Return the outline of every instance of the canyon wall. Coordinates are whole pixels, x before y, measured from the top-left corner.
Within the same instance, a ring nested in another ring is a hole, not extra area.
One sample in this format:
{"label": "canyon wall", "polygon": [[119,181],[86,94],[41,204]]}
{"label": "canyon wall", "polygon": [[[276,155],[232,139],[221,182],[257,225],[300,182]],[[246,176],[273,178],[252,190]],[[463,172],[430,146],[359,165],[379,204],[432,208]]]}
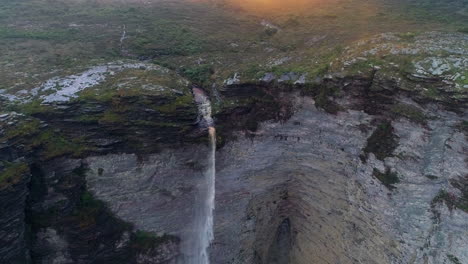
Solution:
{"label": "canyon wall", "polygon": [[[389,68],[373,67],[366,71],[331,74],[307,83],[302,75],[290,73],[278,78],[268,72],[262,80],[234,81],[206,89],[214,98],[213,116],[217,130],[216,188],[213,242],[209,250],[211,263],[222,264],[383,263],[468,263],[468,187],[466,93],[462,84],[450,82],[445,76],[428,77],[418,65],[439,66],[439,62],[460,65],[465,61],[431,59],[431,63],[415,63],[414,73],[407,73],[389,64]],[[0,149],[2,180],[0,184],[0,263],[164,263],[183,264],[192,230],[197,193],[201,189],[210,151],[206,128],[200,125],[201,120],[187,82],[174,74],[166,83],[178,83],[177,87],[162,87],[160,76],[170,72],[159,68],[156,73],[146,69],[131,69],[99,89],[88,91],[73,100],[42,104],[26,104],[27,115],[12,111],[1,115]],[[464,56],[463,50],[453,48],[453,55]],[[128,78],[127,74],[143,75],[147,79]],[[128,89],[113,85],[124,79]],[[382,36],[378,41],[388,41],[389,36]],[[444,49],[451,47],[435,43]]]}

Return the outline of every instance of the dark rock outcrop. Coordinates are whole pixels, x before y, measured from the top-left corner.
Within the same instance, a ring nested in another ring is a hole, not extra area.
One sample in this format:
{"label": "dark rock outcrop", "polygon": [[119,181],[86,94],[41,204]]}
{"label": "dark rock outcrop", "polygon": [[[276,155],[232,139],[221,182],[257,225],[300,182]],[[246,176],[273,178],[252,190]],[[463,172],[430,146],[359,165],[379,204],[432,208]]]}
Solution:
{"label": "dark rock outcrop", "polygon": [[30,256],[30,248],[28,245],[29,230],[25,221],[26,217],[26,202],[29,191],[28,185],[31,177],[28,171],[15,176],[15,177],[19,177],[6,186],[2,183],[0,187],[0,263],[23,264],[31,263]]}

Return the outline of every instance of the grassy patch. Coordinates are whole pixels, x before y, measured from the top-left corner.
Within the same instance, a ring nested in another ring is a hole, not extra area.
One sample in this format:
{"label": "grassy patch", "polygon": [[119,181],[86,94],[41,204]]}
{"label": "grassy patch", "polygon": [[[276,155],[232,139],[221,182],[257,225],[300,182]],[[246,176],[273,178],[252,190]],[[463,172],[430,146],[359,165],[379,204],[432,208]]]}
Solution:
{"label": "grassy patch", "polygon": [[15,184],[19,182],[24,174],[28,173],[29,171],[29,166],[25,163],[5,163],[3,169],[0,173],[0,189],[2,189]]}
{"label": "grassy patch", "polygon": [[427,120],[427,118],[423,112],[416,107],[411,105],[405,104],[396,104],[391,107],[390,111],[391,111],[395,114],[406,118],[413,122],[421,124],[425,124]]}
{"label": "grassy patch", "polygon": [[86,145],[78,140],[68,140],[59,134],[54,132],[50,129],[42,132],[32,140],[32,147],[39,147],[40,151],[39,153],[41,157],[46,160],[65,155],[70,154],[76,157],[82,155],[87,149]]}
{"label": "grassy patch", "polygon": [[463,71],[465,72],[461,72],[462,76],[456,79],[455,82],[462,87],[466,85],[468,85],[468,71]]}
{"label": "grassy patch", "polygon": [[393,185],[400,182],[398,175],[394,172],[391,171],[390,168],[386,168],[386,170],[385,172],[381,172],[377,169],[374,168],[373,172],[373,176],[377,178],[378,180],[390,190],[397,188]]}
{"label": "grassy patch", "polygon": [[348,73],[352,75],[358,75],[364,73],[368,73],[374,71],[374,67],[383,65],[387,62],[379,58],[375,57],[369,57],[365,59],[367,60],[359,60],[352,64],[347,70]]}
{"label": "grassy patch", "polygon": [[204,47],[204,42],[187,27],[182,26],[170,21],[160,19],[155,21],[143,31],[138,32],[131,36],[129,47],[140,56],[186,55],[194,54],[200,52]]}
{"label": "grassy patch", "polygon": [[414,40],[414,39],[417,35],[417,33],[413,32],[406,32],[402,33],[397,33],[396,36],[397,36],[404,40],[405,41],[410,41]]}
{"label": "grassy patch", "polygon": [[92,194],[86,191],[81,195],[79,205],[73,215],[78,220],[80,228],[84,229],[88,227],[96,225],[99,214],[102,213],[105,208],[105,206],[103,202],[96,199],[92,196]]}
{"label": "grassy patch", "polygon": [[5,140],[12,140],[23,147],[26,150],[39,155],[39,159],[48,160],[57,157],[69,154],[75,157],[82,155],[88,148],[84,142],[79,137],[71,140],[66,138],[60,133],[47,126],[45,126],[37,119],[27,119],[19,121],[16,125],[8,127],[3,137],[0,139]]}
{"label": "grassy patch", "polygon": [[42,104],[43,103],[39,100],[34,100],[34,101],[27,103],[18,105],[17,107],[20,112],[30,115],[40,114],[42,113],[46,113],[53,110],[54,109],[50,106]]}
{"label": "grassy patch", "polygon": [[[121,107],[126,102],[121,102],[123,98],[130,97],[138,97],[155,95],[159,96],[164,95],[173,95],[175,90],[182,92],[188,92],[187,81],[172,71],[168,71],[164,68],[152,70],[144,68],[139,69],[127,69],[112,76],[108,76],[105,81],[95,86],[87,88],[79,93],[79,97],[76,99],[85,103],[91,100],[102,102],[106,102],[111,101],[114,108]],[[124,112],[126,109],[122,109]]]}
{"label": "grassy patch", "polygon": [[26,120],[22,121],[17,125],[13,127],[10,127],[6,132],[4,138],[9,140],[15,138],[30,137],[39,132],[40,130],[40,126],[41,124],[39,120],[35,119],[31,120]]}
{"label": "grassy patch", "polygon": [[174,237],[169,235],[157,236],[155,233],[138,230],[134,234],[132,238],[133,245],[136,249],[141,250],[145,250],[157,248],[159,245],[172,241],[176,241],[178,240]]}
{"label": "grassy patch", "polygon": [[209,84],[212,73],[213,75],[213,70],[211,66],[206,64],[204,65],[200,65],[187,68],[183,69],[182,72],[184,76],[185,76],[193,82],[201,86],[204,86]]}
{"label": "grassy patch", "polygon": [[242,71],[241,76],[246,79],[251,80],[257,80],[264,76],[266,72],[264,68],[257,64],[249,64],[246,69]]}
{"label": "grassy patch", "polygon": [[108,110],[101,116],[103,117],[99,118],[99,123],[108,124],[122,123],[126,121],[123,114],[121,114],[114,112],[110,110]]}
{"label": "grassy patch", "polygon": [[69,40],[73,38],[79,31],[73,29],[63,30],[46,30],[48,31],[42,30],[40,31],[36,30],[21,30],[13,28],[0,27],[0,38],[9,39],[24,39],[47,40],[64,40],[68,39]]}
{"label": "grassy patch", "polygon": [[440,97],[440,91],[435,87],[432,86],[428,87],[426,91],[423,92],[424,95],[430,98],[436,99]]}
{"label": "grassy patch", "polygon": [[155,107],[156,110],[162,113],[171,114],[177,113],[176,112],[176,110],[181,108],[190,107],[193,105],[193,99],[191,95],[183,95],[185,96],[180,96],[178,97],[174,100],[166,104],[159,106]]}

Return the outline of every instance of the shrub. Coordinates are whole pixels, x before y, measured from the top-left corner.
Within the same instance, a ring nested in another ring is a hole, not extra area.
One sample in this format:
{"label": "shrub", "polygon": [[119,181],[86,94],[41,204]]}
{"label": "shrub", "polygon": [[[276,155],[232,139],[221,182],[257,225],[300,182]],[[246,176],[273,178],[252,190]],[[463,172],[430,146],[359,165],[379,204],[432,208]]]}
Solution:
{"label": "shrub", "polygon": [[400,182],[398,175],[394,172],[391,171],[390,168],[386,168],[386,171],[383,173],[379,171],[380,170],[374,168],[373,173],[374,177],[375,177],[384,185],[390,190],[397,188],[393,185]]}
{"label": "shrub", "polygon": [[393,156],[393,152],[398,145],[396,138],[393,132],[393,128],[390,121],[385,120],[381,123],[376,129],[372,135],[368,138],[366,147],[364,149],[364,155],[365,156],[361,157],[363,161],[367,160],[368,153],[374,153],[377,159],[383,160],[387,157]]}
{"label": "shrub", "polygon": [[132,238],[133,246],[138,249],[142,250],[153,249],[164,243],[171,241],[177,241],[176,237],[171,236],[169,235],[157,236],[155,233],[138,230],[134,233],[134,234]]}
{"label": "shrub", "polygon": [[214,72],[211,66],[206,64],[205,65],[201,65],[188,68],[182,70],[182,73],[193,82],[196,84],[203,86],[208,84],[212,74]]}

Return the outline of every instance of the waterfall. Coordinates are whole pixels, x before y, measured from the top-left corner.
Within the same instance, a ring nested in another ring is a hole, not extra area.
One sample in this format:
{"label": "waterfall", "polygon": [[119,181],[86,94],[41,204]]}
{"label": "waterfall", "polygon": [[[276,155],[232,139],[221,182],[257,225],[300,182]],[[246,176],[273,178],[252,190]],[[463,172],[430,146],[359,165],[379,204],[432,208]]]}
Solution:
{"label": "waterfall", "polygon": [[215,206],[215,180],[216,176],[215,165],[216,139],[216,132],[211,114],[211,103],[203,91],[198,88],[193,88],[194,97],[198,107],[201,119],[199,124],[204,127],[208,127],[209,141],[209,151],[207,167],[203,175],[203,179],[196,202],[196,212],[194,220],[194,231],[192,240],[189,246],[188,264],[209,264],[209,258],[208,249],[214,237],[213,228],[213,214]]}

